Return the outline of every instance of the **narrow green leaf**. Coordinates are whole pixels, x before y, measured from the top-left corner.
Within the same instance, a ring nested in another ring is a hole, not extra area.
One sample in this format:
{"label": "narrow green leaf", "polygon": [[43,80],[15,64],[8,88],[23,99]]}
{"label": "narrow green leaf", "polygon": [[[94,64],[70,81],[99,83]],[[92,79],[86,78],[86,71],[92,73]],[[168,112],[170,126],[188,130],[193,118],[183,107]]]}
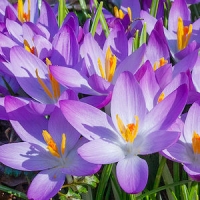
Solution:
{"label": "narrow green leaf", "polygon": [[59,0],[58,13],[58,24],[60,28],[66,16],[66,9],[65,0]]}
{"label": "narrow green leaf", "polygon": [[139,48],[142,44],[146,43],[147,39],[147,35],[146,26],[146,21],[143,25],[142,31],[140,37],[139,44]]}
{"label": "narrow green leaf", "polygon": [[198,198],[198,191],[199,187],[198,189],[198,183],[194,181],[194,183],[193,181],[190,187],[189,200],[197,200]]}
{"label": "narrow green leaf", "polygon": [[96,14],[94,18],[94,20],[92,24],[91,29],[90,31],[93,36],[95,35],[96,30],[98,23],[98,22],[100,18],[100,16],[102,13],[103,2],[100,2],[100,3],[97,10]]}
{"label": "narrow green leaf", "polygon": [[159,0],[153,0],[151,6],[150,10],[150,14],[155,17],[156,17],[158,8]]}
{"label": "narrow green leaf", "polygon": [[137,197],[136,199],[139,200],[146,197],[147,196],[152,195],[152,194],[160,192],[160,191],[168,189],[172,187],[179,186],[183,184],[185,184],[191,182],[191,180],[186,180],[182,181],[171,184],[159,187],[159,188],[149,191]]}
{"label": "narrow green leaf", "polygon": [[[102,28],[104,31],[106,37],[108,37],[108,36],[110,32],[106,21],[104,16],[102,12],[101,11],[100,18],[100,23],[101,21]],[[95,7],[97,8],[98,7],[98,3],[97,0],[94,0]]]}
{"label": "narrow green leaf", "polygon": [[86,12],[88,8],[87,9],[87,5],[85,1],[86,0],[79,0],[79,3],[82,11],[86,18],[90,18],[90,15]]}
{"label": "narrow green leaf", "polygon": [[5,193],[11,194],[22,199],[26,199],[27,200],[28,199],[26,195],[26,194],[23,193],[16,190],[10,188],[2,185],[0,183],[0,191],[7,192]]}
{"label": "narrow green leaf", "polygon": [[189,195],[188,190],[185,184],[181,186],[181,199],[184,200],[188,200],[189,199]]}
{"label": "narrow green leaf", "polygon": [[[153,189],[159,188],[158,187],[160,183],[161,178],[164,167],[166,163],[167,158],[166,160],[166,158],[162,156],[160,160],[159,166],[158,169],[154,183]],[[156,196],[156,194],[154,194],[154,199]]]}
{"label": "narrow green leaf", "polygon": [[104,165],[101,175],[100,181],[98,187],[97,186],[96,200],[102,200],[104,197],[105,188],[107,187],[108,181],[110,177],[110,175],[112,171],[113,164],[107,164],[109,165]]}
{"label": "narrow green leaf", "polygon": [[134,41],[134,43],[133,41],[134,45],[133,43],[134,51],[139,48],[139,30],[136,30]]}
{"label": "narrow green leaf", "polygon": [[[173,172],[174,182],[179,182],[180,180],[180,167],[179,163],[173,162]],[[180,187],[176,187],[175,190],[176,197],[179,199],[180,195]]]}

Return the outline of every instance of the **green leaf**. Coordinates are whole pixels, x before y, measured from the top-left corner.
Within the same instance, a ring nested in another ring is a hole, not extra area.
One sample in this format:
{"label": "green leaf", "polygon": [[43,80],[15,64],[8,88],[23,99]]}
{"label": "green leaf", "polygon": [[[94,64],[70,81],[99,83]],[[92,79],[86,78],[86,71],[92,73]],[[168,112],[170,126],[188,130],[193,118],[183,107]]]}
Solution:
{"label": "green leaf", "polygon": [[147,39],[147,35],[146,26],[146,21],[143,25],[142,31],[140,37],[139,46],[140,46],[145,43],[146,43]]}
{"label": "green leaf", "polygon": [[140,200],[139,199],[145,198],[145,196],[148,196],[153,194],[156,193],[160,192],[160,191],[168,189],[172,187],[179,186],[183,184],[185,184],[191,182],[191,180],[186,180],[182,181],[175,183],[159,187],[159,188],[152,190],[149,191],[144,193],[144,194],[141,195],[136,198],[136,199]]}
{"label": "green leaf", "polygon": [[23,193],[8,187],[4,186],[0,184],[0,191],[3,191],[9,194],[11,194],[15,196],[20,198],[21,199],[28,199],[26,195],[26,194]]}
{"label": "green leaf", "polygon": [[184,200],[188,200],[189,199],[189,195],[188,190],[185,184],[181,186],[181,199]]}
{"label": "green leaf", "polygon": [[60,28],[66,16],[67,9],[65,4],[65,0],[59,0],[58,15],[58,24]]}
{"label": "green leaf", "polygon": [[110,175],[112,171],[113,164],[107,164],[109,165],[104,165],[101,175],[100,181],[98,187],[97,186],[96,200],[102,200],[104,196],[105,188],[107,187],[108,181],[110,177]]}
{"label": "green leaf", "polygon": [[98,23],[98,22],[100,18],[100,16],[102,13],[103,2],[101,2],[98,7],[96,14],[94,18],[94,20],[91,27],[91,31],[90,31],[93,36],[95,35],[96,30]]}
{"label": "green leaf", "polygon": [[158,8],[159,0],[153,0],[151,6],[150,10],[150,14],[156,18]]}

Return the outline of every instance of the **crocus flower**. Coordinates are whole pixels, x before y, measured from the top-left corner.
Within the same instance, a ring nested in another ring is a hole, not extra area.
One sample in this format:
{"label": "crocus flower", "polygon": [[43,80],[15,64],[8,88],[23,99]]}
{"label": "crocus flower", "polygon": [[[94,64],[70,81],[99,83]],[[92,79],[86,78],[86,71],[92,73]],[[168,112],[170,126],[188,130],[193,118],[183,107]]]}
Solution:
{"label": "crocus flower", "polygon": [[177,126],[182,132],[181,136],[177,142],[162,152],[163,155],[172,160],[176,162],[179,162],[183,164],[184,169],[192,179],[199,181],[200,181],[200,134],[199,136],[200,130],[199,122],[200,118],[200,103],[198,102],[194,102],[190,108],[186,117],[185,123],[183,128],[183,122],[178,122]]}
{"label": "crocus flower", "polygon": [[111,103],[111,117],[105,113],[91,106],[81,102],[68,100],[60,101],[60,106],[63,113],[67,120],[85,137],[91,141],[85,144],[78,149],[79,154],[86,160],[92,163],[101,164],[105,164],[118,162],[116,169],[117,176],[120,186],[128,193],[138,193],[142,191],[147,183],[148,175],[148,167],[146,161],[140,158],[139,155],[144,155],[154,153],[174,143],[178,138],[180,133],[174,131],[170,132],[165,130],[176,120],[184,106],[187,98],[187,86],[183,84],[176,90],[169,95],[149,112],[147,110],[143,94],[138,83],[130,72],[124,72],[118,78],[114,88]]}
{"label": "crocus flower", "polygon": [[46,119],[41,115],[31,113],[31,110],[26,101],[11,97],[6,97],[5,102],[6,111],[13,126],[23,141],[18,143],[7,144],[0,146],[0,162],[15,169],[26,171],[40,171],[33,180],[29,187],[27,195],[29,199],[40,200],[46,200],[56,195],[63,185],[65,181],[66,175],[79,176],[84,176],[94,174],[99,170],[100,166],[89,163],[84,160],[78,155],[77,150],[80,146],[84,144],[87,140],[83,138],[79,139],[81,135],[68,123],[59,109],[54,110],[49,120]]}
{"label": "crocus flower", "polygon": [[[199,33],[200,21],[199,19],[192,23],[190,17],[190,10],[187,5],[185,0],[175,0],[172,5],[171,9],[170,10],[168,22],[168,29],[164,28],[164,32],[167,40],[170,51],[172,55],[175,60],[180,60],[199,47]],[[150,34],[157,20],[151,16],[151,15],[144,11],[141,11],[141,15],[140,16],[145,20],[141,21],[147,23],[147,30],[149,34]]]}

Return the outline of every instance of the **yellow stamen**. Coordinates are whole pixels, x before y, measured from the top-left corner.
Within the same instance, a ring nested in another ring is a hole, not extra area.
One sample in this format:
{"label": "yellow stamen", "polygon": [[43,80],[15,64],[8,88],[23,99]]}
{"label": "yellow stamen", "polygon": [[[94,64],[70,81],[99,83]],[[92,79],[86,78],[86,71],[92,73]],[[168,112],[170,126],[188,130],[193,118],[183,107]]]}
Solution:
{"label": "yellow stamen", "polygon": [[63,132],[62,136],[61,149],[61,153],[64,154],[66,147],[66,136]]}
{"label": "yellow stamen", "polygon": [[114,6],[114,16],[117,18],[119,18],[119,11],[117,7],[118,6]]}
{"label": "yellow stamen", "polygon": [[104,72],[101,61],[98,57],[98,65],[102,78],[106,79],[107,81],[111,82],[114,75],[117,63],[117,59],[116,56],[113,55],[109,46],[106,53],[105,64],[105,72]]}
{"label": "yellow stamen", "polygon": [[25,13],[24,10],[23,0],[18,0],[18,18],[21,22],[25,22],[30,21],[30,14],[31,0],[28,0],[28,13]]}
{"label": "yellow stamen", "polygon": [[29,52],[33,54],[35,54],[35,48],[34,47],[30,47],[29,42],[28,44],[27,40],[24,40],[24,48]]}
{"label": "yellow stamen", "polygon": [[38,79],[38,81],[47,95],[48,95],[52,100],[53,96],[50,90],[49,89],[43,81],[39,76],[38,74],[38,70],[36,69],[35,71],[37,79]]}
{"label": "yellow stamen", "polygon": [[192,33],[192,28],[193,30],[192,24],[189,25],[189,28],[188,26],[184,26],[183,23],[183,21],[181,17],[179,17],[178,20],[177,36],[177,46],[178,50],[182,50],[183,49],[187,46]]}
{"label": "yellow stamen", "polygon": [[46,62],[48,69],[48,74],[51,85],[52,93],[50,90],[41,78],[39,76],[37,68],[36,71],[36,76],[38,80],[39,83],[47,95],[52,99],[58,100],[58,99],[60,96],[60,86],[56,79],[53,76],[50,72],[49,69],[49,65],[51,65],[51,61],[47,58],[46,57]]}
{"label": "yellow stamen", "polygon": [[135,116],[135,122],[136,120],[135,124],[133,123],[128,124],[125,126],[122,121],[118,115],[116,115],[117,122],[119,130],[124,140],[127,142],[133,143],[133,142],[135,139],[137,135],[139,127],[139,120],[138,116]]}
{"label": "yellow stamen", "polygon": [[154,71],[168,63],[168,61],[164,59],[164,57],[160,58],[160,60],[155,62],[153,66]]}
{"label": "yellow stamen", "polygon": [[119,11],[119,18],[122,19],[124,18],[124,14],[122,10],[120,8]]}
{"label": "yellow stamen", "polygon": [[199,134],[197,134],[194,130],[192,140],[192,147],[195,154],[200,154],[200,138]]}
{"label": "yellow stamen", "polygon": [[48,132],[49,131],[43,130],[42,134],[44,139],[47,144],[47,148],[52,155],[59,158],[61,157],[58,150],[57,146],[55,142],[51,136]]}
{"label": "yellow stamen", "polygon": [[159,97],[158,99],[158,103],[159,103],[164,99],[165,95],[163,92],[162,92]]}
{"label": "yellow stamen", "polygon": [[131,22],[132,20],[132,12],[129,6],[127,9],[127,10],[130,20]]}
{"label": "yellow stamen", "polygon": [[[54,99],[58,99],[60,96],[60,86],[58,82],[57,81],[50,72],[48,68],[49,78],[51,83],[53,94]],[[49,68],[50,65],[52,65],[51,61],[47,58],[46,59],[46,64]]]}
{"label": "yellow stamen", "polygon": [[104,78],[105,80],[105,75],[102,65],[100,58],[98,58],[98,65],[102,78]]}
{"label": "yellow stamen", "polygon": [[[120,9],[118,9],[115,5],[114,8],[114,16],[117,18],[123,19],[125,15],[123,11]],[[131,22],[132,20],[132,12],[130,8],[131,7],[127,7],[127,12],[129,16],[130,20]]]}

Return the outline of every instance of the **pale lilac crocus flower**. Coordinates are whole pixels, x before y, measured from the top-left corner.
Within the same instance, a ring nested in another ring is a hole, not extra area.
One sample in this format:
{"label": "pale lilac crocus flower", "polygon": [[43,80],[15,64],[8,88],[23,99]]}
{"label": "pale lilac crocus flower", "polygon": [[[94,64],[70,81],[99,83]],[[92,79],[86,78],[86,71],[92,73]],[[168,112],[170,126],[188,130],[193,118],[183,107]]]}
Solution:
{"label": "pale lilac crocus flower", "polygon": [[200,181],[200,134],[199,136],[200,131],[200,127],[199,123],[200,117],[200,103],[198,102],[194,102],[190,108],[186,117],[185,124],[182,123],[184,122],[179,122],[178,126],[182,133],[178,141],[174,144],[162,152],[163,155],[172,160],[176,162],[182,163],[185,171],[186,171],[191,178],[197,181]]}
{"label": "pale lilac crocus flower", "polygon": [[180,134],[179,132],[171,131],[166,131],[180,114],[185,104],[187,97],[187,85],[182,85],[169,95],[149,112],[147,110],[143,94],[138,83],[130,72],[124,72],[119,77],[114,87],[111,103],[111,117],[105,113],[91,106],[81,102],[66,100],[60,101],[60,106],[64,115],[71,124],[85,137],[91,141],[85,144],[78,149],[79,154],[86,160],[92,163],[101,164],[106,164],[118,162],[116,168],[117,177],[120,185],[125,192],[130,193],[139,193],[145,188],[148,177],[148,166],[145,160],[141,159],[138,155],[145,155],[157,152],[167,147],[176,142]]}
{"label": "pale lilac crocus flower", "polygon": [[43,116],[31,112],[31,109],[27,103],[27,101],[22,100],[12,97],[6,97],[5,102],[5,107],[12,125],[23,142],[7,144],[0,146],[0,162],[15,169],[26,171],[40,171],[31,182],[27,193],[28,199],[41,200],[46,200],[51,198],[57,194],[63,185],[67,176],[83,176],[95,174],[100,169],[100,165],[95,165],[87,162],[80,157],[77,152],[77,149],[87,141],[84,137],[80,139],[80,134],[68,123],[59,109],[55,109],[48,120]]}

